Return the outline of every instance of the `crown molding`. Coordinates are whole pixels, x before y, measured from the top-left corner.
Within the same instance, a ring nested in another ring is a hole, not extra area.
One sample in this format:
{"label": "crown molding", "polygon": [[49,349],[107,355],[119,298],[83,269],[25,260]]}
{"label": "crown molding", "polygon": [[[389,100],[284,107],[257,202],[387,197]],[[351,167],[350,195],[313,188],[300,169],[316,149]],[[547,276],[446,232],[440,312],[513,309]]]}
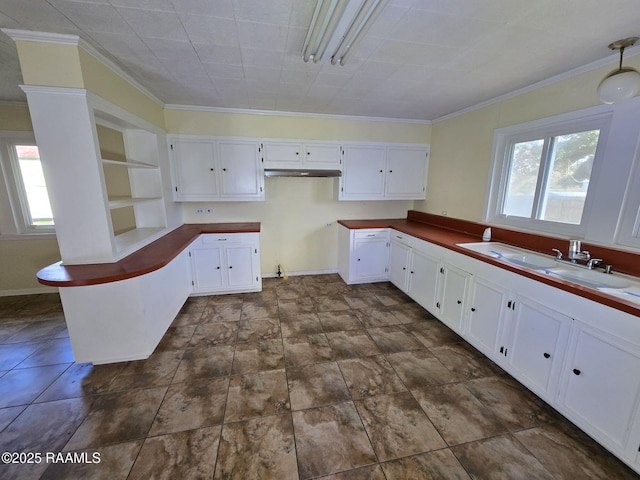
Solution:
{"label": "crown molding", "polygon": [[[582,66],[570,70],[561,74],[556,75],[530,85],[499,96],[463,109],[459,110],[432,120],[433,124],[459,116],[514,97],[525,94],[587,72],[609,65],[619,60],[619,55],[616,53]],[[625,49],[626,54],[625,59],[640,54],[640,46]]]}
{"label": "crown molding", "polygon": [[387,117],[377,117],[349,115],[329,114],[306,112],[296,112],[286,111],[264,110],[242,109],[234,108],[198,106],[171,104],[167,104],[163,107],[167,110],[173,110],[196,111],[218,113],[237,114],[270,116],[292,117],[301,118],[320,118],[336,120],[351,120],[377,122],[431,125],[432,121],[419,119],[407,119]]}
{"label": "crown molding", "polygon": [[43,32],[25,30],[7,29],[0,29],[15,41],[19,40],[26,41],[60,44],[78,46],[125,80],[147,97],[159,105],[164,106],[163,102],[146,88],[122,69],[121,67],[101,53],[89,43],[77,35],[62,34]]}

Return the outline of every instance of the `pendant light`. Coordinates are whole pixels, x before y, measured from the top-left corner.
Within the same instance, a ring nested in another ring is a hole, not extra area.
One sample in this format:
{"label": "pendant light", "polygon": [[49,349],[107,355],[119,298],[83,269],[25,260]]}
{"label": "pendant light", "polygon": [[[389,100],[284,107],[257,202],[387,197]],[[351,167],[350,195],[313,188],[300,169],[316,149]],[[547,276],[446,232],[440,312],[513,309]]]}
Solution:
{"label": "pendant light", "polygon": [[630,37],[628,38],[619,40],[612,43],[607,47],[613,50],[620,50],[620,59],[619,68],[609,73],[600,83],[597,89],[598,96],[603,103],[612,104],[622,100],[631,98],[640,92],[640,73],[636,70],[632,68],[622,66],[624,48],[633,46],[640,37]]}

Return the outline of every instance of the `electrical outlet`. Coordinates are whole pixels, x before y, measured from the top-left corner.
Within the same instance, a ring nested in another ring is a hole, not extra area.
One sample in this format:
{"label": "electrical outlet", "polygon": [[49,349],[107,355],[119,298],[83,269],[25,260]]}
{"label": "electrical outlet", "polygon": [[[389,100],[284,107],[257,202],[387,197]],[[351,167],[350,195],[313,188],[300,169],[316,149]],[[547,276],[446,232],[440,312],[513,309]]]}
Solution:
{"label": "electrical outlet", "polygon": [[202,214],[204,213],[204,209],[202,208],[196,208],[195,211],[196,214]]}
{"label": "electrical outlet", "polygon": [[333,222],[329,222],[324,225],[327,227],[331,227],[333,224]]}
{"label": "electrical outlet", "polygon": [[207,214],[211,214],[215,213],[215,209],[213,208],[206,208],[206,210],[205,210]]}

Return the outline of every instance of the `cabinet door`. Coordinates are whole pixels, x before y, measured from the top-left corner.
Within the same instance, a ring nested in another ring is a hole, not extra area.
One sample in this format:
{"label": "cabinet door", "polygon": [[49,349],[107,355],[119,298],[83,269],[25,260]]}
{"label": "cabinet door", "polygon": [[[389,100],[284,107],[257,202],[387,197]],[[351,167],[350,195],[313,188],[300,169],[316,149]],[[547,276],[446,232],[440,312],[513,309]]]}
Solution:
{"label": "cabinet door", "polygon": [[387,149],[386,177],[385,194],[386,198],[393,199],[424,199],[426,195],[427,161],[427,151],[423,148],[394,146]]}
{"label": "cabinet door", "polygon": [[356,239],[354,249],[355,258],[354,259],[354,267],[355,277],[359,280],[363,281],[372,280],[382,280],[387,278],[388,256],[388,240],[384,238],[375,238],[373,239]]}
{"label": "cabinet door", "polygon": [[321,143],[305,143],[304,148],[304,156],[303,163],[305,168],[316,169],[341,169],[341,147],[339,144]]}
{"label": "cabinet door", "polygon": [[282,141],[265,141],[262,143],[264,162],[264,168],[294,168],[302,166],[303,156],[302,142],[280,140]]}
{"label": "cabinet door", "polygon": [[408,284],[408,274],[410,250],[409,246],[399,242],[391,241],[389,249],[389,278],[390,282],[403,291],[407,292]]}
{"label": "cabinet door", "polygon": [[444,265],[440,267],[440,276],[438,300],[436,304],[436,309],[439,314],[439,319],[444,323],[457,332],[461,332],[462,328],[463,311],[467,286],[470,276],[468,273],[448,265]]}
{"label": "cabinet door", "polygon": [[633,419],[640,390],[640,352],[638,348],[621,339],[574,321],[575,325],[562,378],[562,391],[560,401],[579,421],[587,432],[595,430],[621,449],[625,446],[631,424]]}
{"label": "cabinet door", "polygon": [[438,260],[423,253],[413,248],[411,255],[411,261],[409,273],[408,295],[415,301],[430,312],[434,311],[435,300],[437,291],[437,286],[439,271],[439,264]]}
{"label": "cabinet door", "polygon": [[521,381],[539,395],[550,400],[554,398],[566,345],[571,325],[571,318],[561,314],[546,307],[523,297],[517,297],[515,301],[513,321],[513,336],[511,341],[507,341],[505,345],[505,356],[508,362],[509,370],[518,372],[518,376]]}
{"label": "cabinet door", "polygon": [[220,290],[224,287],[223,274],[223,260],[222,255],[223,247],[203,247],[193,248],[191,251],[192,269],[193,273],[194,291],[198,292],[205,291],[216,291]]}
{"label": "cabinet door", "polygon": [[235,245],[225,247],[224,251],[225,261],[227,286],[231,289],[250,287],[254,284],[254,277],[252,257],[253,253],[253,247],[249,245]]}
{"label": "cabinet door", "polygon": [[260,162],[258,154],[258,143],[253,141],[231,140],[219,140],[218,145],[221,185],[221,197],[230,200],[254,200],[263,198],[262,177],[260,170]]}
{"label": "cabinet door", "polygon": [[382,199],[384,195],[384,177],[386,150],[385,147],[371,146],[346,146],[344,155],[343,174],[340,180],[340,192],[339,196],[340,200],[355,200]]}
{"label": "cabinet door", "polygon": [[175,200],[205,200],[211,197],[217,197],[218,193],[217,184],[217,166],[215,160],[215,145],[213,141],[205,140],[181,140],[172,142],[172,148],[175,180],[174,191]]}
{"label": "cabinet door", "polygon": [[503,288],[481,279],[474,278],[473,289],[469,304],[469,317],[466,331],[471,343],[482,352],[492,358],[497,355],[502,323],[507,312],[506,308],[507,302],[507,293]]}

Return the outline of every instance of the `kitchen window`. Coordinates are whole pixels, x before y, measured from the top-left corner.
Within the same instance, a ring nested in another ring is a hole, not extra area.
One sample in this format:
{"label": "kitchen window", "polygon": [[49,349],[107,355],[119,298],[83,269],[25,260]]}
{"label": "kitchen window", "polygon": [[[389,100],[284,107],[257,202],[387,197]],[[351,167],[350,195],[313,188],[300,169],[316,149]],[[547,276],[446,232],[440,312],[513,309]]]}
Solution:
{"label": "kitchen window", "polygon": [[611,116],[607,114],[581,119],[559,120],[555,118],[497,130],[494,139],[494,157],[486,220],[491,223],[544,232],[569,235],[584,233],[592,186],[596,178]]}
{"label": "kitchen window", "polygon": [[17,134],[0,137],[0,152],[2,169],[8,204],[1,209],[2,221],[0,225],[4,234],[19,234],[54,233],[54,221],[38,149],[31,135],[15,133]]}

